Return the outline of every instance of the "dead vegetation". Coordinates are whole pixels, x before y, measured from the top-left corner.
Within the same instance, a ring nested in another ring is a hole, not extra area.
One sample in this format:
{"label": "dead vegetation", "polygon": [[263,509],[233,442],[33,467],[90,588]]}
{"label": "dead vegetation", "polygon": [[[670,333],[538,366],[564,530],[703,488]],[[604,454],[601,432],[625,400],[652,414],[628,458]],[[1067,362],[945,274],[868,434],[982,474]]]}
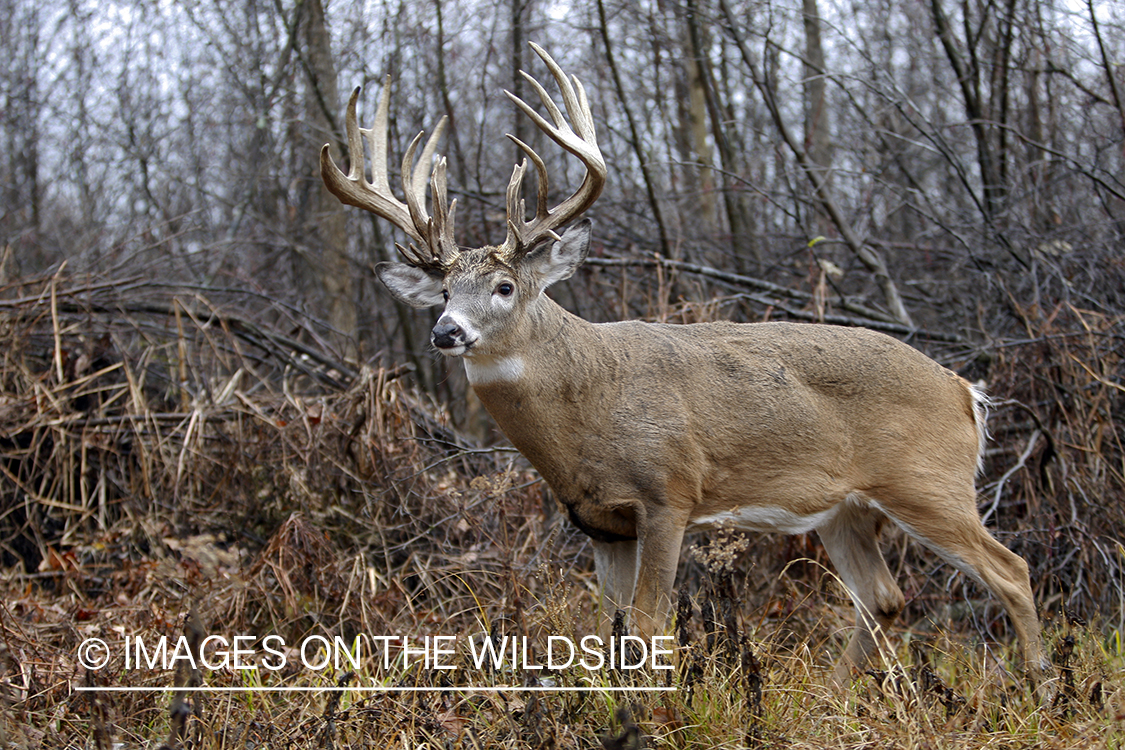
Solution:
{"label": "dead vegetation", "polygon": [[[885,546],[910,602],[896,652],[841,697],[825,686],[825,667],[842,645],[850,612],[813,538],[715,536],[684,562],[675,671],[533,670],[520,659],[497,668],[473,663],[474,647],[526,638],[531,661],[544,659],[549,635],[576,639],[594,630],[592,560],[582,537],[556,514],[545,487],[515,451],[476,443],[451,428],[441,408],[405,384],[406,369],[351,369],[331,356],[314,324],[277,307],[258,317],[238,312],[219,295],[137,281],[76,279],[61,273],[0,290],[0,706],[0,743],[7,747],[332,748],[357,747],[981,747],[1109,747],[1121,742],[1124,706],[1121,652],[1123,571],[1122,320],[1071,307],[1023,312],[1026,337],[946,354],[947,365],[978,368],[995,400],[981,507],[1003,542],[1028,559],[1060,670],[1060,685],[1046,704],[1039,704],[1007,670],[1010,633],[999,606],[946,566],[893,534]],[[169,669],[137,664],[136,639],[153,644],[161,635],[198,659],[221,662],[220,647],[243,635],[258,668]],[[359,662],[307,668],[294,648],[317,637],[360,649]],[[441,669],[408,651],[428,636],[453,637],[452,669]],[[471,692],[458,687],[495,686],[615,688],[620,692]],[[80,645],[93,637],[105,642],[108,662],[97,671],[80,666]],[[263,687],[318,687],[313,693],[252,692]],[[87,692],[88,687],[153,688],[135,692]],[[377,685],[401,692],[357,692]],[[202,684],[211,691],[171,691]]]}

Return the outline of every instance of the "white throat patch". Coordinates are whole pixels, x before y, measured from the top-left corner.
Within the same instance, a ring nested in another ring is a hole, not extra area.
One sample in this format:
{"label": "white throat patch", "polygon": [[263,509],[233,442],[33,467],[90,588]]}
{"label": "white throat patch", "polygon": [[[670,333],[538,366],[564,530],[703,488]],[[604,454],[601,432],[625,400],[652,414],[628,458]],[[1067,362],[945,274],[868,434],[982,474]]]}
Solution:
{"label": "white throat patch", "polygon": [[517,381],[522,377],[525,365],[521,356],[514,356],[480,359],[469,357],[464,358],[465,369],[470,385],[482,385],[499,382],[512,382]]}

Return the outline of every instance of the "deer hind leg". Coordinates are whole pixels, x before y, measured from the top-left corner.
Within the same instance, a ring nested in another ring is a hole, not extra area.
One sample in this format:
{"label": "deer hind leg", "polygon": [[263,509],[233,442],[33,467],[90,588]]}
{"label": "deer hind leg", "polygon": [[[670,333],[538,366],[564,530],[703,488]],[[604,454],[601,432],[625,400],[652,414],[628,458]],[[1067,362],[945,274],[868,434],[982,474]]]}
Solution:
{"label": "deer hind leg", "polygon": [[842,685],[848,681],[853,670],[862,669],[905,605],[904,596],[890,573],[879,547],[879,533],[885,520],[882,514],[857,504],[849,497],[829,521],[817,529],[823,545],[855,604],[856,614],[856,629],[834,672],[834,682]]}
{"label": "deer hind leg", "polygon": [[1016,633],[1027,673],[1034,684],[1049,676],[1050,668],[1041,640],[1041,628],[1035,606],[1027,565],[1024,559],[1004,547],[982,525],[976,507],[976,491],[971,487],[956,494],[952,503],[949,496],[923,498],[902,507],[881,508],[909,534],[958,569],[982,584],[1001,602],[1008,614]]}
{"label": "deer hind leg", "polygon": [[637,540],[610,542],[592,541],[594,553],[595,565],[601,596],[601,628],[603,637],[609,635],[609,627],[617,610],[628,611],[632,604],[637,581],[638,547]]}

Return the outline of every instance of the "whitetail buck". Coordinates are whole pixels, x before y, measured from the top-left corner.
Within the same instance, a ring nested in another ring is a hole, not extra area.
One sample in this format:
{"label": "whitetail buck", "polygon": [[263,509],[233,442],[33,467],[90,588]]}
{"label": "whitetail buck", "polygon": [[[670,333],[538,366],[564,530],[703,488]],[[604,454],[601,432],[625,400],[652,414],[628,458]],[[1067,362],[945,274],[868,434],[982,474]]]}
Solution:
{"label": "whitetail buck", "polygon": [[[570,277],[587,256],[590,222],[582,220],[560,236],[555,231],[575,219],[597,200],[607,176],[585,92],[538,46],[532,45],[557,80],[572,126],[537,80],[526,74],[554,124],[509,92],[508,97],[553,140],[584,163],[587,173],[578,191],[550,210],[545,164],[529,146],[512,137],[527,157],[514,171],[507,189],[508,236],[502,245],[463,250],[453,239],[455,201],[446,205],[446,161],[439,158],[431,175],[433,216],[425,209],[426,174],[444,118],[413,167],[420,134],[411,142],[401,167],[405,205],[389,190],[386,150],[389,87],[385,85],[372,129],[358,128],[355,90],[346,117],[351,166],[347,176],[336,167],[326,145],[321,154],[322,176],[338,199],[389,220],[408,235],[414,244],[398,248],[406,262],[379,264],[378,276],[397,299],[417,308],[445,304],[431,341],[446,356],[462,358],[471,386],[507,436],[545,478],[575,525],[592,539],[605,614],[631,607],[635,629],[646,636],[665,627],[683,534],[696,527],[727,521],[739,528],[795,534],[815,530],[856,604],[857,629],[835,673],[841,681],[870,658],[879,629],[887,630],[905,602],[881,554],[877,536],[888,520],[992,591],[1009,612],[1033,679],[1047,669],[1026,563],[987,533],[978,516],[974,481],[984,441],[983,397],[963,379],[897,339],[864,329],[790,323],[665,325],[634,321],[594,325],[567,312],[543,293],[552,284]],[[520,194],[528,158],[538,171],[537,208],[529,221]],[[365,179],[362,136],[367,136],[373,179]]]}

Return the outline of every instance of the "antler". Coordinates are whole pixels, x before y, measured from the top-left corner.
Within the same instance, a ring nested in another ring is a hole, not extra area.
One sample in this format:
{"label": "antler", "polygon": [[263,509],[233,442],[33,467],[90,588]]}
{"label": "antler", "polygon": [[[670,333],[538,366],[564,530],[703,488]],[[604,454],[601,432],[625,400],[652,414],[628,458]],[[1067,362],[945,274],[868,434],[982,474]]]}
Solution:
{"label": "antler", "polygon": [[[530,43],[531,48],[547,65],[559,86],[573,129],[540,83],[525,72],[520,72],[535,89],[554,122],[553,126],[521,99],[506,90],[507,96],[545,133],[560,146],[580,159],[586,167],[586,175],[578,190],[553,210],[548,209],[548,178],[544,162],[534,150],[512,135],[507,135],[528,156],[514,169],[507,191],[508,235],[498,252],[508,257],[516,257],[526,252],[542,239],[559,237],[554,230],[564,225],[590,207],[600,195],[607,177],[606,166],[597,144],[593,118],[584,89],[577,77],[573,77],[573,85],[557,63],[538,44]],[[528,158],[532,161],[538,174],[536,217],[527,222],[525,204],[520,195]]]}
{"label": "antler", "polygon": [[[368,211],[388,220],[405,232],[413,242],[407,247],[396,245],[407,263],[430,272],[445,272],[459,253],[453,235],[456,199],[446,206],[446,158],[437,159],[430,178],[434,216],[430,217],[424,208],[426,183],[425,168],[432,160],[437,141],[444,129],[448,118],[443,117],[426,143],[416,169],[413,162],[416,149],[423,135],[422,131],[413,139],[403,159],[401,174],[406,203],[400,202],[390,190],[387,165],[387,127],[391,76],[387,75],[372,128],[360,128],[357,123],[356,109],[361,86],[352,91],[347,108],[346,124],[350,169],[346,176],[331,157],[328,143],[321,150],[321,175],[328,189],[342,202]],[[365,176],[363,144],[366,135],[373,178],[368,182]]]}
{"label": "antler", "polygon": [[[411,143],[402,162],[402,181],[406,203],[399,202],[389,187],[387,163],[387,126],[391,77],[387,76],[372,129],[363,129],[357,125],[356,109],[360,88],[354,89],[347,107],[346,124],[350,169],[346,175],[334,164],[328,143],[321,150],[321,174],[329,190],[343,202],[383,217],[407,233],[413,242],[407,247],[397,246],[406,262],[429,272],[445,273],[459,254],[454,238],[455,199],[447,205],[446,158],[436,160],[430,179],[434,217],[430,217],[424,208],[426,183],[424,169],[432,160],[436,143],[448,120],[443,117],[423,148],[419,164],[415,168],[413,158],[423,133],[419,133]],[[589,208],[601,194],[607,177],[606,166],[597,144],[594,122],[584,89],[576,76],[569,80],[558,64],[539,46],[531,42],[530,47],[547,65],[559,86],[572,127],[541,84],[526,72],[520,73],[533,86],[552,119],[553,125],[517,96],[504,92],[542,131],[563,148],[580,159],[586,167],[586,176],[577,191],[551,211],[548,206],[548,177],[544,162],[532,148],[513,136],[508,136],[527,156],[514,169],[507,190],[508,237],[496,251],[503,257],[515,260],[545,238],[559,239],[555,231]],[[535,217],[527,221],[525,204],[520,196],[529,158],[538,173],[537,203]],[[363,136],[371,159],[371,182],[364,175]]]}

